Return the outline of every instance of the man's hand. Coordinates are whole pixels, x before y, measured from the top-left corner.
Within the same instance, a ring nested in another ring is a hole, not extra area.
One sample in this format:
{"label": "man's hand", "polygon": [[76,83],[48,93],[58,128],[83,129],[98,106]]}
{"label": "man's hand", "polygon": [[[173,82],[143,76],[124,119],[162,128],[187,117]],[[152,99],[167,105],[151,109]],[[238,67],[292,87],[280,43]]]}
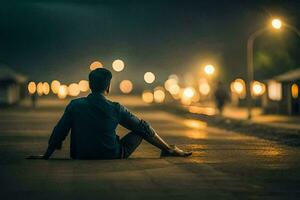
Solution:
{"label": "man's hand", "polygon": [[48,157],[47,157],[44,155],[32,155],[25,158],[28,159],[45,159],[46,160],[50,158]]}

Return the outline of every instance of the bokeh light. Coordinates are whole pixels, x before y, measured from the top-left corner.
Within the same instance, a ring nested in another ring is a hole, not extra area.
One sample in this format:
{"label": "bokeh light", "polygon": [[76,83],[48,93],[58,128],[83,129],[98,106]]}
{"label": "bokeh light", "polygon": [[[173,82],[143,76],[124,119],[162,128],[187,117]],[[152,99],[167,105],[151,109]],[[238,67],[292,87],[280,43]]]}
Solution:
{"label": "bokeh light", "polygon": [[165,98],[165,92],[163,88],[161,87],[156,87],[154,90],[154,100],[156,103],[160,103],[164,102]]}
{"label": "bokeh light", "polygon": [[210,75],[214,74],[215,70],[215,67],[213,65],[209,64],[210,65],[206,65],[204,68],[204,72],[208,75]]}
{"label": "bokeh light", "polygon": [[43,94],[48,95],[50,91],[50,85],[46,82],[44,82],[42,88],[43,86]]}
{"label": "bokeh light", "polygon": [[195,89],[192,87],[188,87],[184,89],[183,94],[184,97],[189,98],[191,99],[195,94]]}
{"label": "bokeh light", "polygon": [[265,85],[262,83],[258,81],[254,81],[252,84],[252,95],[256,96],[260,96],[264,94],[265,90]]}
{"label": "bokeh light", "polygon": [[133,85],[131,81],[129,80],[124,80],[122,81],[121,82],[119,87],[121,91],[121,92],[127,94],[131,92],[133,88]]}
{"label": "bokeh light", "polygon": [[282,98],[282,84],[279,82],[275,81],[272,81],[268,82],[268,95],[271,100],[276,101],[280,101]]}
{"label": "bokeh light", "polygon": [[28,84],[28,91],[30,94],[34,94],[36,92],[37,88],[36,83],[32,81]]}
{"label": "bokeh light", "polygon": [[297,84],[295,82],[291,87],[291,92],[292,96],[294,99],[298,98],[299,92],[299,88]]}
{"label": "bokeh light", "polygon": [[67,97],[68,93],[68,87],[65,85],[61,85],[59,88],[58,92],[57,96],[58,94],[58,98],[63,99],[65,99]]}
{"label": "bokeh light", "polygon": [[112,64],[113,69],[117,72],[119,72],[123,70],[125,66],[123,61],[119,59],[117,60],[115,60]]}
{"label": "bokeh light", "polygon": [[144,91],[142,94],[142,98],[144,102],[148,103],[152,103],[154,99],[154,96],[152,92],[150,91]]}
{"label": "bokeh light", "polygon": [[200,96],[198,92],[196,90],[194,94],[194,95],[191,99],[191,101],[195,103],[199,101],[200,100]]}
{"label": "bokeh light", "polygon": [[199,90],[200,94],[205,96],[209,94],[211,90],[211,88],[206,79],[200,79],[199,84]]}
{"label": "bokeh light", "polygon": [[236,80],[232,82],[230,86],[231,92],[235,93],[236,94],[241,98],[245,98],[246,96],[246,85],[244,80],[240,78],[237,78]]}
{"label": "bokeh light", "polygon": [[91,71],[97,69],[98,68],[102,68],[103,67],[102,63],[98,61],[94,61],[94,62],[90,64],[90,69]]}
{"label": "bokeh light", "polygon": [[79,88],[81,92],[86,92],[90,89],[89,86],[89,82],[86,80],[81,80],[78,85],[79,85]]}
{"label": "bokeh light", "polygon": [[175,84],[171,86],[170,85],[169,92],[173,95],[178,95],[179,94],[181,89],[179,85]]}
{"label": "bokeh light", "polygon": [[37,92],[39,96],[42,96],[43,94],[43,83],[41,82],[40,81],[37,85]]}
{"label": "bokeh light", "polygon": [[57,94],[60,86],[60,82],[57,80],[53,80],[51,83],[51,89],[54,94]]}
{"label": "bokeh light", "polygon": [[144,78],[145,82],[150,84],[154,82],[155,80],[155,75],[151,72],[147,72],[144,74]]}
{"label": "bokeh light", "polygon": [[177,75],[176,74],[172,74],[170,75],[169,75],[168,79],[173,79],[177,81],[178,84],[179,79]]}
{"label": "bokeh light", "polygon": [[166,90],[170,91],[171,87],[175,85],[177,85],[177,80],[175,79],[170,79],[166,80],[164,85]]}
{"label": "bokeh light", "polygon": [[280,19],[273,19],[271,23],[273,28],[278,29],[280,29],[282,27],[282,23]]}
{"label": "bokeh light", "polygon": [[192,98],[189,98],[185,96],[182,96],[180,101],[182,101],[180,102],[184,105],[190,105],[192,102]]}
{"label": "bokeh light", "polygon": [[69,85],[68,88],[68,95],[73,96],[74,97],[79,95],[80,93],[80,89],[78,84],[77,83],[73,83]]}

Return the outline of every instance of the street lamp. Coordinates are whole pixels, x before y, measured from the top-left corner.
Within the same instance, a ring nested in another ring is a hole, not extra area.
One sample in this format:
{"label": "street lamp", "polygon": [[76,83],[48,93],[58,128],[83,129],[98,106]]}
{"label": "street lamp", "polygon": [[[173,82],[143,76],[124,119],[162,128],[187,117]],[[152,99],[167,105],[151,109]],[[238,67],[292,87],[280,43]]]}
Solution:
{"label": "street lamp", "polygon": [[215,70],[215,67],[213,65],[209,64],[210,65],[206,65],[204,68],[204,72],[208,75],[210,75],[214,74]]}
{"label": "street lamp", "polygon": [[280,29],[282,27],[282,23],[281,20],[277,19],[273,19],[271,23],[273,28],[278,29]]}
{"label": "street lamp", "polygon": [[[247,41],[247,84],[246,91],[247,99],[248,119],[251,119],[252,117],[252,112],[251,114],[252,106],[251,87],[251,82],[252,84],[254,78],[253,61],[253,45],[256,38],[264,33],[268,30],[269,30],[269,27],[265,27],[261,29],[260,29],[255,32],[251,34]],[[271,27],[278,30],[282,28],[283,26],[288,28],[295,32],[298,36],[299,38],[300,36],[300,31],[295,27],[291,25],[284,23],[279,19],[273,19],[271,22]]]}

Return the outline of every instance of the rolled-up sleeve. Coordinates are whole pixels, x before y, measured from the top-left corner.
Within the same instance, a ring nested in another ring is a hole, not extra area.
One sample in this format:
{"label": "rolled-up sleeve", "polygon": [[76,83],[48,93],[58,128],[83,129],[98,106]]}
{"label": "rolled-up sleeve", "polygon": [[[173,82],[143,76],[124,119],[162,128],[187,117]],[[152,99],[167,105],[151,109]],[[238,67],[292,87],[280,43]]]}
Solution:
{"label": "rolled-up sleeve", "polygon": [[148,136],[152,136],[156,133],[154,131],[148,123],[142,119],[140,119],[135,115],[132,113],[125,107],[121,105],[119,105],[120,107],[119,124],[128,129],[132,131],[135,131],[146,134]]}

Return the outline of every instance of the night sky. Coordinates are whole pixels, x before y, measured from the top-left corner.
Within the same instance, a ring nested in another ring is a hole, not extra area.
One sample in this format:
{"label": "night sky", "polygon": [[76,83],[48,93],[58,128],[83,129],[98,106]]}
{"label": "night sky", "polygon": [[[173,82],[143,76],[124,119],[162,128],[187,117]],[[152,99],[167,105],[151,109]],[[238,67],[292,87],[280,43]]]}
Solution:
{"label": "night sky", "polygon": [[[115,1],[79,1],[57,1],[53,0],[32,1],[1,1],[0,12],[0,62],[6,64],[21,73],[28,75],[31,79],[39,81],[49,81],[53,79],[58,79],[68,83],[87,77],[90,63],[95,60],[101,61],[107,68],[111,68],[111,64],[114,59],[122,59],[126,65],[125,70],[118,77],[131,79],[136,82],[141,82],[144,72],[151,71],[157,74],[160,81],[165,80],[170,73],[192,73],[199,70],[200,66],[206,63],[213,63],[218,69],[220,78],[226,80],[245,75],[246,63],[246,41],[249,35],[256,30],[267,25],[271,17],[279,17],[300,29],[300,1],[260,1],[256,0],[242,1],[162,1]],[[257,78],[266,78],[290,69],[300,66],[299,52],[300,40],[291,32],[285,30],[279,33],[269,33],[258,39],[255,51],[255,63]]]}

